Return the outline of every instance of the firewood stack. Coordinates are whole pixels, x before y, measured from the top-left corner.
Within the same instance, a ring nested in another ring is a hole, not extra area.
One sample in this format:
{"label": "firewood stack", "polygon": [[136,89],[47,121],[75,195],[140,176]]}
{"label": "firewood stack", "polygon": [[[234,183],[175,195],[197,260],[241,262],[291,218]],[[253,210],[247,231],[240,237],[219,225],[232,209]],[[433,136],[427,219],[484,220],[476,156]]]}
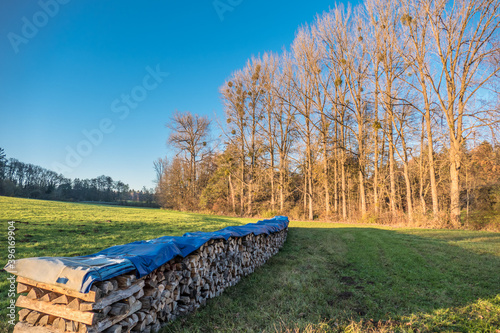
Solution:
{"label": "firewood stack", "polygon": [[19,322],[15,327],[14,332],[79,332],[83,333],[106,332],[112,333],[131,332],[155,332],[164,324],[178,317],[189,313],[206,304],[207,299],[219,296],[227,287],[235,285],[242,277],[251,273],[273,255],[277,253],[286,240],[287,229],[268,235],[263,234],[256,236],[252,234],[238,238],[232,237],[227,241],[223,239],[209,241],[185,258],[176,257],[138,280],[132,272],[106,281],[94,283],[89,293],[80,293],[18,277],[18,291],[19,295],[16,305],[21,308],[19,312]]}

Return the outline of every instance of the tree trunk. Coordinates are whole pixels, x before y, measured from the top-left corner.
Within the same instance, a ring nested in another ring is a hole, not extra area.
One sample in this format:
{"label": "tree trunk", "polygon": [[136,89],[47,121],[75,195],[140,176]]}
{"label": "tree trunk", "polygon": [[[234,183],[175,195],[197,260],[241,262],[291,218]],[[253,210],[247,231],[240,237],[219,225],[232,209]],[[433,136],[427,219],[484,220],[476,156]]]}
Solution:
{"label": "tree trunk", "polygon": [[348,217],[347,212],[347,207],[346,188],[346,181],[345,168],[345,164],[343,161],[341,164],[341,169],[342,181],[341,179],[342,185],[342,215],[344,220],[347,220]]}
{"label": "tree trunk", "polygon": [[[307,187],[308,189],[307,181],[307,177],[308,173],[305,167],[304,171],[304,182],[303,187],[304,185],[303,194],[303,202],[304,218],[307,219],[307,197],[308,199],[307,191],[308,193]],[[303,165],[305,166],[305,164]]]}
{"label": "tree trunk", "polygon": [[456,140],[452,140],[450,147],[450,178],[451,182],[450,191],[450,220],[451,224],[455,227],[460,227],[460,182],[459,173],[461,165],[459,147],[457,147]]}
{"label": "tree trunk", "polygon": [[360,208],[363,218],[366,214],[366,203],[365,188],[363,172],[360,170],[359,169],[358,176],[359,174],[360,190]]}
{"label": "tree trunk", "polygon": [[434,154],[433,147],[433,139],[431,123],[430,106],[426,109],[426,124],[428,143],[428,154],[429,172],[431,187],[431,192],[433,211],[433,215],[435,219],[438,215],[439,211],[439,207],[437,186],[435,168]]}
{"label": "tree trunk", "polygon": [[274,162],[274,153],[271,149],[271,174],[270,178],[271,182],[271,208],[274,212],[275,208],[275,193],[274,174],[274,167],[275,169]]}
{"label": "tree trunk", "polygon": [[345,135],[344,120],[344,116],[342,113],[341,117],[341,121],[340,134],[342,142],[341,159],[341,183],[342,191],[341,189],[342,203],[342,214],[344,221],[347,220],[347,208],[346,187],[346,183],[345,164],[346,160],[345,145]]}
{"label": "tree trunk", "polygon": [[233,215],[235,212],[235,193],[233,184],[232,179],[231,173],[229,173],[228,178],[229,185],[230,189],[230,193],[231,199]]}
{"label": "tree trunk", "polygon": [[306,152],[307,158],[306,156],[307,162],[306,160],[307,184],[306,195],[308,198],[308,216],[309,220],[313,220],[314,215],[313,210],[313,203],[312,180],[312,159],[311,136],[311,127],[309,115],[309,112],[307,112],[306,121]]}
{"label": "tree trunk", "polygon": [[327,144],[328,130],[326,118],[323,111],[321,111],[322,126],[322,130],[323,152],[324,150],[323,159],[323,170],[324,176],[323,185],[325,193],[325,207],[326,215],[329,216],[331,212],[330,203],[329,183],[328,160],[328,148]]}
{"label": "tree trunk", "polygon": [[408,167],[408,163],[406,160],[403,167],[404,169],[405,182],[406,186],[407,211],[408,217],[409,222],[413,222],[413,206],[412,201],[411,182]]}
{"label": "tree trunk", "polygon": [[283,212],[284,206],[284,182],[283,171],[284,170],[280,169],[280,212]]}
{"label": "tree trunk", "polygon": [[330,214],[330,201],[328,171],[328,164],[327,147],[326,138],[325,138],[323,143],[324,155],[323,167],[324,171],[324,178],[323,182],[325,194],[325,207],[326,215],[329,216]]}
{"label": "tree trunk", "polygon": [[243,215],[244,213],[244,201],[245,195],[244,197],[245,177],[245,162],[244,149],[242,146],[242,155],[240,169],[241,167],[241,179],[240,198],[240,215]]}
{"label": "tree trunk", "polygon": [[359,167],[359,173],[358,171],[359,179],[360,209],[363,218],[366,214],[367,210],[366,201],[365,187],[364,180],[364,156],[363,133],[363,120],[361,116],[358,116],[358,131]]}
{"label": "tree trunk", "polygon": [[338,154],[336,151],[336,157],[334,167],[334,210],[337,215],[339,210],[338,207],[339,206],[338,203],[339,199],[338,192],[338,169],[339,165],[338,158]]}
{"label": "tree trunk", "polygon": [[374,129],[374,166],[373,187],[374,209],[375,214],[378,214],[380,208],[378,187],[379,185],[378,181],[379,173],[379,168],[378,161],[379,155],[378,138],[379,140],[378,132],[379,128],[378,113],[379,78],[378,71],[378,62],[375,67],[375,85],[374,104],[375,122],[373,127]]}
{"label": "tree trunk", "polygon": [[309,207],[309,219],[312,220],[314,219],[313,208],[313,198],[312,179],[312,166],[309,166],[308,186],[309,187],[308,189]]}
{"label": "tree trunk", "polygon": [[424,193],[424,151],[423,153],[424,144],[425,128],[424,130],[425,117],[422,117],[422,128],[420,146],[422,150],[420,154],[419,163],[419,194],[421,205],[422,214],[426,214],[426,205]]}
{"label": "tree trunk", "polygon": [[392,123],[392,119],[390,119],[389,132],[388,136],[388,140],[390,140],[389,149],[389,163],[390,185],[390,205],[391,217],[394,219],[396,216],[396,192],[395,169],[394,146]]}

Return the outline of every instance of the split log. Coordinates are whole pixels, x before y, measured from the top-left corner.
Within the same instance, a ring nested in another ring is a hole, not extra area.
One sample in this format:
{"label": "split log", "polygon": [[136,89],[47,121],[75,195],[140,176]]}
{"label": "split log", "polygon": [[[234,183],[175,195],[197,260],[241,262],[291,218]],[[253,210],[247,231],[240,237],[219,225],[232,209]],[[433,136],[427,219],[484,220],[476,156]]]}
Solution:
{"label": "split log", "polygon": [[26,297],[30,299],[40,299],[46,292],[43,290],[39,288],[33,287],[29,292]]}
{"label": "split log", "polygon": [[32,311],[26,318],[25,320],[29,323],[34,326],[39,320],[43,315],[40,313],[36,311]]}
{"label": "split log", "polygon": [[66,295],[61,295],[61,296],[57,298],[52,301],[53,304],[62,304],[66,305],[70,303],[73,299],[73,298]]}
{"label": "split log", "polygon": [[122,320],[128,317],[132,314],[140,310],[142,306],[141,302],[140,301],[136,301],[136,303],[131,306],[129,312],[123,315],[112,317],[108,317],[92,326],[87,326],[86,329],[88,333],[96,333],[101,332],[106,329],[118,323]]}
{"label": "split log", "polygon": [[69,321],[66,322],[66,331],[73,332],[78,332],[78,328],[79,324],[77,322],[69,320]]}
{"label": "split log", "polygon": [[51,302],[63,295],[61,295],[54,292],[49,292],[40,298],[41,301],[50,302]]}
{"label": "split log", "polygon": [[110,314],[114,316],[117,316],[125,314],[129,311],[130,307],[128,304],[122,303],[115,303],[112,307],[109,313]]}
{"label": "split log", "polygon": [[75,310],[80,310],[80,306],[81,300],[78,299],[78,298],[74,298],[67,306],[67,308]]}
{"label": "split log", "polygon": [[21,309],[18,314],[19,316],[19,321],[24,321],[26,317],[30,314],[31,310],[27,309]]}
{"label": "split log", "polygon": [[120,288],[127,288],[131,286],[132,282],[133,282],[131,277],[134,275],[126,275],[124,276],[119,276],[115,278]]}
{"label": "split log", "polygon": [[50,326],[46,327],[42,327],[38,326],[35,327],[25,322],[18,322],[14,327],[13,333],[62,333],[57,330],[57,329]]}
{"label": "split log", "polygon": [[52,325],[54,321],[58,318],[52,315],[44,315],[39,321],[39,325],[44,326],[48,325]]}
{"label": "split log", "polygon": [[106,333],[121,333],[122,331],[122,326],[120,325],[114,325],[104,331]]}
{"label": "split log", "polygon": [[145,282],[144,280],[140,280],[135,283],[129,289],[116,291],[101,299],[97,302],[84,305],[82,303],[80,310],[84,311],[99,310],[104,308],[109,305],[113,304],[121,300],[131,296],[141,291],[144,286]]}
{"label": "split log", "polygon": [[27,293],[31,290],[32,286],[21,283],[17,283],[17,293]]}

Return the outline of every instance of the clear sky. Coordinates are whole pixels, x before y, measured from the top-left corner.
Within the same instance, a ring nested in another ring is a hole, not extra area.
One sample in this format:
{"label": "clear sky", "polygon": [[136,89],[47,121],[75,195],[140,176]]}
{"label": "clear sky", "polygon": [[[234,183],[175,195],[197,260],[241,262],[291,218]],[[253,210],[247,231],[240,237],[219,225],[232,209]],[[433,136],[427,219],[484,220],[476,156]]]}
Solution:
{"label": "clear sky", "polygon": [[4,148],[8,158],[12,157],[60,172],[71,178],[92,178],[105,174],[129,184],[132,188],[153,187],[153,160],[171,153],[166,143],[169,133],[165,125],[175,110],[191,112],[208,116],[212,119],[224,117],[218,89],[233,71],[241,68],[250,57],[266,51],[278,52],[291,44],[298,26],[313,21],[315,15],[331,8],[335,2],[322,0],[306,1],[265,0],[147,1],[113,0],[105,1],[48,0],[34,1],[2,0],[0,7],[0,147]]}

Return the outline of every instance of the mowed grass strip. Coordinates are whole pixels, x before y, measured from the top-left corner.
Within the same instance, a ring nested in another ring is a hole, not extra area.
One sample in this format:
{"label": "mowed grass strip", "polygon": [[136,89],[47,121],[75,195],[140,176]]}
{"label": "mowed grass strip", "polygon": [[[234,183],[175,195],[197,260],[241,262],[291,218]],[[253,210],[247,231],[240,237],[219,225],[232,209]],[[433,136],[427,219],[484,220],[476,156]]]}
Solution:
{"label": "mowed grass strip", "polygon": [[[164,328],[163,332],[363,332],[373,331],[402,332],[432,331],[441,332],[496,332],[500,327],[500,233],[482,232],[391,228],[311,222],[291,222],[288,239],[282,250],[265,265],[217,298],[210,300],[206,306],[189,317],[181,318]],[[189,231],[207,231],[249,222],[254,220],[201,215],[151,209],[72,204],[0,197],[0,219],[6,231],[7,220],[17,220],[18,236],[17,253],[19,257],[33,256],[80,255],[92,253],[113,245],[165,235],[179,235]],[[2,315],[5,316],[6,275],[1,274]],[[27,214],[19,211],[24,208],[32,209]]]}
{"label": "mowed grass strip", "polygon": [[[500,235],[494,233],[427,230],[396,229],[321,223],[291,222],[287,242],[281,252],[253,274],[245,278],[234,288],[230,288],[220,297],[211,301],[193,316],[169,324],[164,332],[345,332],[394,332],[496,332],[500,327]],[[482,244],[478,248],[470,244]]]}

